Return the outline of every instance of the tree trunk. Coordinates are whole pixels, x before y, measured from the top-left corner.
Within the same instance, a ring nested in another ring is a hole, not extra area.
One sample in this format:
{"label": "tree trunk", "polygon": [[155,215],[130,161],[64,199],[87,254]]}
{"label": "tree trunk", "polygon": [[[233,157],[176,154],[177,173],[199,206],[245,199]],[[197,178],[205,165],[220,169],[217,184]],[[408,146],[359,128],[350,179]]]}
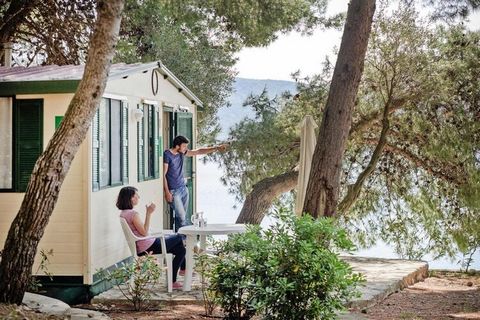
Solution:
{"label": "tree trunk", "polygon": [[90,47],[83,77],[60,126],[53,136],[47,147],[35,164],[20,210],[12,223],[5,243],[0,266],[0,302],[20,304],[29,283],[38,244],[43,235],[56,202],[62,184],[75,155],[86,135],[105,88],[111,63],[115,50],[124,2],[123,0],[98,1],[98,17],[90,43]]}
{"label": "tree trunk", "polygon": [[237,219],[236,223],[260,224],[264,217],[265,213],[270,207],[274,199],[281,194],[291,190],[296,186],[298,177],[298,171],[292,171],[274,177],[264,179],[254,185],[252,191],[248,194],[246,198],[239,216]]}
{"label": "tree trunk", "polygon": [[339,190],[341,166],[342,159],[351,124],[353,109],[363,69],[364,62],[375,6],[375,0],[352,0],[349,5],[345,27],[339,52],[322,121],[312,162],[312,166],[306,193],[303,211],[315,217],[324,216],[334,216],[339,196]]}

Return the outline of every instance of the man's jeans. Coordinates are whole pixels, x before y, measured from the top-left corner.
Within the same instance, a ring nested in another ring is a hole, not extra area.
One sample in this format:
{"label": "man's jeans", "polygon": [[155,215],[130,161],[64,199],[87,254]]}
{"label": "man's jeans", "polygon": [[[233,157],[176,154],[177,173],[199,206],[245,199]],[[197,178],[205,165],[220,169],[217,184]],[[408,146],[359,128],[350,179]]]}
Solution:
{"label": "man's jeans", "polygon": [[189,193],[187,187],[183,186],[176,189],[170,190],[173,196],[173,202],[169,204],[174,212],[175,222],[175,232],[177,232],[179,228],[191,224],[191,221],[187,221],[186,214],[188,209],[189,199]]}

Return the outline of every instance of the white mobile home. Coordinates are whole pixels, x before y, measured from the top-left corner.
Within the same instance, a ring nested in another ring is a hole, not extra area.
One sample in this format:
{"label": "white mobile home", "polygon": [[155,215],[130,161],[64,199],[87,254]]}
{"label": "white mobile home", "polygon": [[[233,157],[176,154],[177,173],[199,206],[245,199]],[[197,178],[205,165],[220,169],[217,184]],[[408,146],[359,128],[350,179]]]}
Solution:
{"label": "white mobile home", "polygon": [[[118,219],[118,211],[114,204],[120,187],[132,184],[139,189],[141,196],[140,209],[146,203],[153,200],[157,205],[157,212],[152,223],[156,228],[169,227],[170,221],[167,208],[163,201],[162,158],[163,150],[169,147],[173,137],[179,134],[187,136],[195,147],[196,135],[195,127],[197,110],[203,103],[160,62],[142,64],[116,64],[112,66],[103,98],[92,124],[90,131],[75,157],[61,190],[59,199],[38,249],[54,251],[47,269],[54,275],[54,283],[70,289],[69,297],[63,297],[67,302],[78,301],[78,296],[96,294],[102,285],[97,273],[102,268],[109,268],[128,257],[129,253]],[[2,248],[10,225],[20,207],[33,165],[60,123],[83,74],[83,66],[42,66],[38,67],[0,67],[0,249]],[[195,209],[195,161],[189,160],[186,165],[186,176],[191,195],[190,211]]]}

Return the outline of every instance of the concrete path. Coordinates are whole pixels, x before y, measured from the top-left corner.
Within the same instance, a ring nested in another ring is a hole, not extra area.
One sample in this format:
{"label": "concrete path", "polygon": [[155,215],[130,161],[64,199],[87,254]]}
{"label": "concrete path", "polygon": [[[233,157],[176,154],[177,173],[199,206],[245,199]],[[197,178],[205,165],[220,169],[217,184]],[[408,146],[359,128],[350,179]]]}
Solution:
{"label": "concrete path", "polygon": [[[426,278],[428,274],[428,263],[421,261],[415,261],[392,259],[370,258],[350,256],[341,258],[350,264],[354,271],[362,273],[367,281],[360,289],[361,296],[351,301],[347,306],[351,310],[359,311],[374,305],[392,293]],[[27,293],[23,302],[30,308],[44,313],[67,317],[74,320],[87,319],[105,320],[110,318],[100,312],[71,308],[63,302],[43,296]],[[190,293],[175,289],[173,293],[168,294],[163,281],[152,290],[152,300],[161,301],[167,304],[202,304],[202,295],[198,276],[194,277],[194,281]],[[95,297],[91,303],[113,303],[126,300],[118,288],[114,288]],[[344,320],[363,319],[359,314],[352,315],[348,312],[341,312],[338,319]]]}
{"label": "concrete path", "polygon": [[370,258],[362,257],[352,257],[342,257],[342,259],[348,262],[352,267],[354,271],[359,272],[364,275],[366,281],[360,290],[362,295],[358,298],[352,300],[347,306],[359,310],[364,309],[376,304],[384,299],[389,295],[417,282],[421,281],[428,276],[428,266],[427,262],[395,259]]}

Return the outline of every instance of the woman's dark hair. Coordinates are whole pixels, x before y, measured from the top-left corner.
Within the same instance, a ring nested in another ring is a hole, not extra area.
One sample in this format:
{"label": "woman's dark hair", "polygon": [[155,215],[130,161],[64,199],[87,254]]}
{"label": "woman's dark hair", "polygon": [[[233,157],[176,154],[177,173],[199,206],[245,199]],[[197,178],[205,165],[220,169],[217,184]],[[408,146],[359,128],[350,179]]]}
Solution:
{"label": "woman's dark hair", "polygon": [[121,210],[133,209],[132,200],[133,197],[138,190],[137,188],[131,186],[127,186],[122,188],[119,193],[116,204],[117,208]]}
{"label": "woman's dark hair", "polygon": [[177,147],[175,146],[179,146],[183,143],[187,143],[187,145],[190,141],[185,137],[180,135],[178,136],[176,136],[173,141],[173,148]]}

